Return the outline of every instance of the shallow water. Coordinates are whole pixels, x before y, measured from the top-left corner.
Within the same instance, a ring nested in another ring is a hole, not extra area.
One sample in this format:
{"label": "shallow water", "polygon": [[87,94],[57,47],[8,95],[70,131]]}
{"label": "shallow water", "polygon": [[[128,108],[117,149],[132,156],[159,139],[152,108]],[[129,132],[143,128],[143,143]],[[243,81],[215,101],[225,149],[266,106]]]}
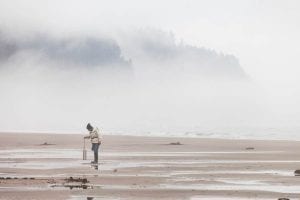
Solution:
{"label": "shallow water", "polygon": [[52,159],[50,158],[59,159],[63,159],[61,158],[68,159],[77,159],[82,157],[82,150],[76,149],[48,149],[40,148],[38,149],[22,149],[4,150],[0,150],[0,159],[8,159],[6,158],[15,159],[37,158],[40,159]]}
{"label": "shallow water", "polygon": [[[273,140],[285,140],[300,141],[300,134],[299,136],[300,128],[299,123],[284,126],[281,124],[285,124],[285,122],[280,122],[274,125],[272,121],[273,126],[258,126],[254,125],[248,126],[231,126],[210,127],[212,126],[206,127],[204,125],[197,127],[188,127],[177,129],[179,128],[166,131],[145,131],[141,130],[137,131],[130,131],[129,135],[127,130],[126,132],[120,131],[116,132],[117,135],[126,135],[158,137],[180,137],[203,138],[210,138],[233,139],[238,139]],[[288,121],[293,121],[292,119]],[[280,126],[277,125],[280,124]]]}
{"label": "shallow water", "polygon": [[112,198],[104,196],[97,196],[87,195],[84,195],[80,196],[73,196],[67,200],[87,200],[87,197],[93,197],[93,200],[119,200],[122,198]]}
{"label": "shallow water", "polygon": [[162,183],[161,188],[169,189],[186,190],[209,190],[213,191],[220,190],[225,191],[223,190],[232,191],[265,191],[279,193],[281,193],[300,194],[300,185],[290,186],[279,184],[278,185],[265,183],[265,184],[260,183],[258,184],[252,184],[255,182],[251,181],[248,185],[246,181],[241,181],[238,183],[239,181],[235,181],[235,184],[227,184],[224,182],[225,184],[183,184],[178,185],[172,184],[163,184]]}
{"label": "shallow water", "polygon": [[[47,185],[47,187],[29,186],[19,186],[9,187],[5,187],[1,186],[0,189],[0,191],[39,191],[48,190],[50,189]],[[0,198],[1,200],[1,195]]]}
{"label": "shallow water", "polygon": [[[97,175],[105,177],[152,177],[161,178],[162,182],[151,184],[153,185],[120,185],[117,183],[104,185],[98,184],[93,185],[95,190],[100,189],[136,190],[143,189],[147,189],[162,190],[166,189],[177,190],[199,190],[213,191],[217,190],[232,191],[266,191],[278,193],[283,193],[300,194],[300,185],[291,185],[279,184],[267,182],[269,180],[268,176],[277,176],[281,178],[295,177],[293,171],[283,170],[240,170],[232,170],[205,170],[206,167],[217,166],[221,166],[227,164],[234,166],[245,164],[287,163],[300,163],[300,159],[286,160],[269,160],[265,159],[259,160],[242,160],[208,159],[207,156],[215,155],[238,154],[274,154],[280,151],[233,151],[221,152],[217,151],[203,152],[122,152],[100,152],[101,160],[99,167],[101,171],[89,171],[89,160],[82,161],[82,149],[42,149],[26,149],[0,150],[0,168],[19,169],[37,169],[41,170],[48,169],[69,169],[80,168],[87,171],[83,176],[94,177]],[[0,191],[37,190],[47,190],[47,187],[29,187],[1,187]],[[1,177],[45,177],[45,175],[25,175],[14,173],[6,173],[0,172]],[[241,173],[249,175],[248,179],[235,179],[234,176],[238,177]],[[72,196],[69,200],[86,199],[86,196]],[[61,173],[52,175],[50,177],[66,177],[68,174]],[[119,199],[99,196],[95,196],[94,200],[101,199]],[[207,197],[195,196],[191,200],[204,199]],[[187,159],[188,156],[198,156],[198,159]],[[225,198],[213,197],[209,199],[227,199]],[[139,172],[128,168],[139,168]],[[188,170],[174,170],[181,169],[186,166]],[[119,169],[117,173],[111,172],[115,169]],[[62,190],[67,188],[55,188],[55,190]],[[228,173],[234,177],[227,178]],[[256,175],[264,175],[261,179]],[[93,156],[89,153],[89,159]],[[165,157],[172,157],[166,160]],[[235,198],[239,200],[244,198]],[[206,176],[201,177],[201,174]],[[252,174],[256,176],[251,177]],[[171,158],[176,157],[176,159]]]}
{"label": "shallow water", "polygon": [[[199,151],[201,152],[100,152],[101,160],[100,166],[102,170],[111,170],[115,168],[121,168],[144,167],[144,166],[151,167],[182,166],[195,165],[193,166],[202,165],[200,166],[215,164],[249,164],[256,163],[254,164],[265,163],[299,163],[300,160],[222,160],[206,159],[206,156],[213,154],[268,154],[278,153],[278,151],[235,151],[221,152],[217,151],[209,152],[205,152]],[[82,164],[90,162],[82,160],[82,149],[52,149],[54,148],[47,149],[41,148],[39,149],[24,149],[4,150],[0,150],[0,168],[34,169],[50,169],[71,168],[82,167]],[[194,160],[196,159],[186,159],[186,156],[196,156],[203,159]],[[164,157],[177,157],[177,160],[164,160]],[[116,158],[140,157],[132,160],[130,159],[122,159],[121,161]],[[144,160],[145,157],[157,157],[156,159]],[[93,158],[90,152],[88,156],[89,161]],[[185,159],[178,161],[178,157],[184,157]]]}
{"label": "shallow water", "polygon": [[229,197],[231,198],[225,197],[209,196],[194,196],[196,197],[191,197],[190,200],[259,200],[257,199],[262,200],[274,200],[274,197],[273,199],[269,198],[250,198],[234,197]]}
{"label": "shallow water", "polygon": [[217,170],[211,171],[207,170],[203,171],[197,170],[190,171],[186,170],[188,171],[174,171],[169,174],[172,175],[181,175],[206,174],[227,175],[225,174],[247,174],[249,175],[254,174],[252,175],[259,174],[270,175],[283,176],[287,176],[289,177],[294,176],[294,171],[282,170],[254,170],[256,171],[250,170]]}
{"label": "shallow water", "polygon": [[[68,159],[75,159],[82,158],[82,149],[65,149],[41,148],[39,149],[17,149],[9,150],[5,149],[0,151],[0,159],[4,159],[11,158],[11,159],[18,158],[26,159],[27,158],[33,158],[46,159],[53,158],[57,159],[61,158]],[[198,152],[192,151],[194,152],[100,152],[102,157],[142,157],[146,156],[151,157],[151,156],[168,157],[193,156],[208,156],[211,154],[269,154],[280,153],[283,151],[224,151],[196,151]]]}

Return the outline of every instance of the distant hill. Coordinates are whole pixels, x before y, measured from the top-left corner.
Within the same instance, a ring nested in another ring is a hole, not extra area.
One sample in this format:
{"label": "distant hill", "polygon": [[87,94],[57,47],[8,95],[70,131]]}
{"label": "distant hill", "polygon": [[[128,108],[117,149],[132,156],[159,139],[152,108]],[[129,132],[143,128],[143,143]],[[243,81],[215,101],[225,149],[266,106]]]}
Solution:
{"label": "distant hill", "polygon": [[55,62],[55,61],[62,62],[65,64],[69,64],[88,67],[89,66],[100,67],[109,65],[130,66],[130,62],[124,59],[121,55],[121,50],[118,44],[113,40],[109,39],[93,38],[89,37],[85,38],[77,38],[61,39],[53,38],[45,36],[37,36],[33,39],[25,40],[26,39],[14,40],[10,39],[0,34],[0,60],[4,61],[20,52],[30,52],[30,54],[41,54],[50,61]]}
{"label": "distant hill", "polygon": [[183,76],[186,75],[192,75],[197,77],[236,79],[248,79],[248,77],[240,65],[238,59],[234,56],[221,53],[202,47],[198,47],[187,44],[183,42],[176,42],[174,35],[171,33],[150,29],[140,30],[128,36],[124,43],[123,50],[128,50],[127,55],[131,57],[136,68],[140,68],[144,64],[154,68],[160,72],[158,73],[177,72]]}
{"label": "distant hill", "polygon": [[[111,38],[82,37],[56,38],[45,35],[37,35],[28,39],[22,38],[14,39],[0,32],[0,63],[12,59],[20,53],[27,52],[34,57],[37,55],[44,57],[39,62],[50,62],[60,67],[79,67],[88,68],[88,67],[109,69],[110,68],[126,70],[130,71],[134,70],[138,72],[144,71],[151,76],[156,74],[169,76],[171,74],[175,76],[185,77],[204,78],[247,79],[247,76],[240,65],[238,60],[235,56],[222,54],[202,47],[198,47],[186,44],[182,42],[177,43],[172,33],[148,29],[130,33],[125,36],[121,36],[118,40]],[[139,72],[135,74],[139,77]],[[123,58],[125,54],[127,59]]]}

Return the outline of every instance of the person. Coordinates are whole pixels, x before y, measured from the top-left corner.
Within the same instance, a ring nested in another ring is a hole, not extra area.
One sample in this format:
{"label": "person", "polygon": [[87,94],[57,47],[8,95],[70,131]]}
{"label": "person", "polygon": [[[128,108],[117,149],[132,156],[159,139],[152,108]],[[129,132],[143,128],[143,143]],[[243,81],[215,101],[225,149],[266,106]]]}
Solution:
{"label": "person", "polygon": [[98,128],[96,126],[95,128],[89,123],[88,123],[86,128],[87,128],[88,132],[89,130],[89,135],[84,137],[86,139],[90,139],[92,144],[92,150],[94,153],[94,161],[90,162],[93,164],[97,164],[98,162],[98,153],[99,147],[101,144],[102,137],[101,136]]}

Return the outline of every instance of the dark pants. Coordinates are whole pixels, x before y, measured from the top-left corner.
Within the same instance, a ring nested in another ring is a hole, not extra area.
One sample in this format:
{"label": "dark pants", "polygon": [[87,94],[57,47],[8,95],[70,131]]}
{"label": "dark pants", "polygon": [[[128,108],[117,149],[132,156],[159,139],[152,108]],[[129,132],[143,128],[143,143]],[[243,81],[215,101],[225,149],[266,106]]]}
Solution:
{"label": "dark pants", "polygon": [[92,150],[94,153],[94,162],[98,163],[98,151],[100,144],[98,143],[92,143]]}

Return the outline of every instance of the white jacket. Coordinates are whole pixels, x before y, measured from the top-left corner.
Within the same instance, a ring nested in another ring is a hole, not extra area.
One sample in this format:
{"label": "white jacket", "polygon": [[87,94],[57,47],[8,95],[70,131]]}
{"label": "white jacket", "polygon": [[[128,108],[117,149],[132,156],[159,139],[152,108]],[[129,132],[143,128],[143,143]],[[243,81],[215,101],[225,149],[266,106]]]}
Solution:
{"label": "white jacket", "polygon": [[89,132],[89,136],[85,137],[88,138],[92,139],[91,140],[91,143],[100,143],[102,141],[102,137],[100,133],[98,128],[93,128],[93,130]]}

